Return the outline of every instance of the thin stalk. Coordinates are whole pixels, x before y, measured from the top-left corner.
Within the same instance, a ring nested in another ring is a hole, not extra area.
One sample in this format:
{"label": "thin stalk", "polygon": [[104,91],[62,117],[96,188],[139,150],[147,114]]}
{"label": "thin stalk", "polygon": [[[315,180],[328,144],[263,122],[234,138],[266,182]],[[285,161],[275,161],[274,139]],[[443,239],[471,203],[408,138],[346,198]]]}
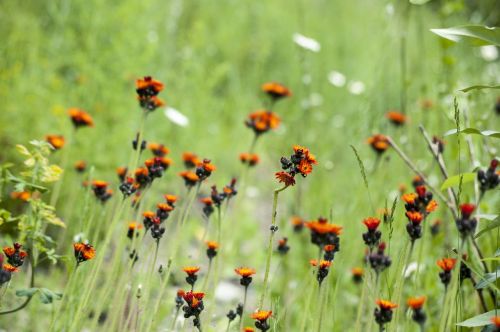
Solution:
{"label": "thin stalk", "polygon": [[[271,230],[271,233],[269,239],[265,274],[264,278],[263,289],[259,302],[258,308],[262,311],[267,290],[271,261],[272,254],[273,242],[275,231]],[[275,228],[276,224],[277,206],[279,193],[287,188],[289,186],[285,186],[281,188],[274,191],[273,200],[271,227]]]}
{"label": "thin stalk", "polygon": [[207,292],[207,287],[210,276],[210,274],[212,266],[212,259],[209,259],[209,261],[207,273],[204,279],[203,285],[202,286],[202,290],[205,292]]}
{"label": "thin stalk", "polygon": [[180,312],[181,307],[180,306],[176,308],[176,311],[170,327],[170,330],[168,331],[174,331],[176,323],[177,320]]}
{"label": "thin stalk", "polygon": [[247,299],[248,286],[245,286],[244,294],[244,298],[242,308],[242,313],[239,319],[239,331],[241,331],[243,327],[243,317],[245,312],[245,308]]}

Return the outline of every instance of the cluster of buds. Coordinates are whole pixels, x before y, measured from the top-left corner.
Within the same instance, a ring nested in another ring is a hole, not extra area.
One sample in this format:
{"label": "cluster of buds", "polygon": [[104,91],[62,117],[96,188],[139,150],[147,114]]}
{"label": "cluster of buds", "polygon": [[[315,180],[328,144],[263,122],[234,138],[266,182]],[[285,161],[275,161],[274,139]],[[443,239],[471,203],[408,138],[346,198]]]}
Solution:
{"label": "cluster of buds", "polygon": [[269,330],[270,326],[267,320],[271,317],[272,313],[272,311],[266,311],[260,310],[251,314],[251,318],[255,320],[255,327],[261,331],[264,332]]}
{"label": "cluster of buds", "polygon": [[376,302],[379,308],[375,308],[374,313],[375,320],[379,326],[381,332],[382,331],[384,330],[384,325],[392,321],[393,311],[397,306],[398,305],[387,300],[378,299]]}
{"label": "cluster of buds", "polygon": [[259,160],[260,160],[258,155],[254,153],[241,153],[239,157],[240,161],[244,164],[249,166],[250,167],[256,166],[259,162]]}
{"label": "cluster of buds", "polygon": [[229,185],[223,187],[223,188],[222,192],[218,192],[218,191],[215,185],[211,187],[211,196],[210,196],[212,204],[219,208],[223,202],[227,200],[228,201],[237,194],[236,185],[236,181],[238,181],[234,178],[233,178],[230,183]]}
{"label": "cluster of buds", "polygon": [[186,304],[185,304],[183,308],[184,314],[184,318],[188,318],[193,317],[193,323],[196,328],[200,331],[202,331],[201,326],[200,315],[204,309],[203,299],[205,294],[202,292],[198,292],[188,291],[190,292],[185,292],[182,296]]}
{"label": "cluster of buds", "polygon": [[22,245],[16,242],[12,247],[4,247],[3,250],[4,253],[7,258],[7,263],[3,265],[3,269],[10,272],[17,272],[19,267],[23,265],[24,261],[27,256],[27,252],[22,250],[21,251]]}
{"label": "cluster of buds", "polygon": [[136,80],[136,91],[138,95],[137,98],[142,109],[146,112],[151,112],[160,107],[164,105],[164,102],[156,96],[164,89],[164,85],[160,81],[156,80],[149,76],[144,77],[144,78]]}
{"label": "cluster of buds", "polygon": [[444,286],[447,287],[451,280],[451,272],[453,269],[456,263],[456,259],[452,258],[444,258],[437,261],[437,264],[442,270],[439,274],[440,279]]}
{"label": "cluster of buds", "polygon": [[156,143],[149,143],[147,146],[147,147],[152,153],[155,157],[165,157],[170,151],[167,147],[162,144]]}
{"label": "cluster of buds", "polygon": [[472,272],[465,262],[467,261],[467,254],[463,254],[462,256],[462,260],[460,263],[460,267],[459,274],[460,282],[462,282],[467,279],[472,279]]}
{"label": "cluster of buds", "polygon": [[408,307],[412,309],[412,320],[418,324],[423,327],[425,323],[427,317],[423,309],[423,306],[425,302],[426,298],[425,296],[422,296],[418,297],[412,297],[408,299],[407,303]]}
{"label": "cluster of buds", "polygon": [[460,205],[461,217],[457,218],[456,223],[457,228],[462,237],[464,238],[470,235],[473,236],[477,226],[477,219],[471,216],[474,211],[476,207],[474,204],[467,203]]}
{"label": "cluster of buds", "polygon": [[493,159],[490,163],[490,165],[486,171],[480,169],[477,173],[477,177],[479,184],[480,190],[483,195],[487,190],[491,190],[497,187],[500,183],[500,176],[496,169],[498,165],[499,161],[497,159]]}
{"label": "cluster of buds", "polygon": [[143,228],[143,225],[136,222],[130,222],[128,225],[127,233],[127,237],[130,239],[132,239],[139,234],[139,230]]}
{"label": "cluster of buds", "polygon": [[373,217],[368,217],[363,220],[363,224],[367,227],[367,232],[363,233],[362,235],[364,243],[370,248],[370,251],[378,244],[381,238],[382,232],[377,229],[379,226],[381,221],[377,218]]}
{"label": "cluster of buds", "polygon": [[77,266],[81,263],[94,258],[96,250],[93,246],[87,243],[78,242],[73,244],[75,259],[76,257]]}
{"label": "cluster of buds", "polygon": [[143,212],[143,224],[146,230],[146,231],[151,230],[151,236],[158,241],[160,240],[165,232],[165,229],[162,225],[169,216],[171,212],[175,209],[175,204],[177,200],[177,196],[173,195],[164,195],[166,202],[164,203],[158,203],[156,212],[148,211]]}
{"label": "cluster of buds", "polygon": [[340,240],[339,236],[342,230],[342,226],[334,224],[330,224],[326,218],[321,217],[317,220],[304,223],[310,230],[311,242],[316,245],[323,249],[327,245],[334,245],[333,251],[335,252],[339,251],[340,247]]}
{"label": "cluster of buds", "polygon": [[278,115],[271,111],[265,110],[259,110],[249,114],[247,119],[244,124],[249,128],[253,130],[256,136],[258,136],[267,132],[275,129],[279,127],[281,121]]}
{"label": "cluster of buds", "polygon": [[146,149],[147,143],[145,140],[142,140],[139,147],[139,138],[140,134],[138,133],[137,133],[135,138],[132,142],[132,147],[134,151],[137,151],[138,148],[140,148],[140,152],[144,151]]}
{"label": "cluster of buds", "polygon": [[1,253],[0,256],[0,287],[4,284],[10,281],[12,276],[12,272],[13,272],[10,264],[4,264],[4,257]]}
{"label": "cluster of buds", "polygon": [[283,255],[287,254],[290,249],[290,247],[288,244],[288,238],[286,237],[284,237],[278,241],[277,252]]}
{"label": "cluster of buds", "polygon": [[293,186],[295,183],[295,175],[299,174],[305,177],[313,171],[313,165],[317,165],[317,161],[314,155],[307,148],[297,145],[293,147],[294,153],[289,157],[291,158],[282,157],[280,161],[283,171],[277,172],[275,175],[279,182],[285,184],[285,186]]}
{"label": "cluster of buds", "polygon": [[422,229],[421,224],[429,214],[437,209],[437,203],[433,198],[432,193],[427,191],[425,186],[420,184],[421,179],[419,178],[414,179],[415,193],[404,194],[402,197],[405,203],[406,214],[405,214],[408,219],[408,223],[406,228],[411,240],[414,241],[422,236]]}
{"label": "cluster of buds", "polygon": [[389,256],[386,256],[384,252],[385,252],[386,244],[382,241],[378,246],[377,251],[370,253],[367,258],[370,265],[373,270],[378,274],[390,266],[392,262]]}
{"label": "cluster of buds", "polygon": [[68,111],[71,120],[75,128],[77,129],[81,127],[92,127],[94,124],[92,117],[86,112],[80,109],[76,108],[70,108]]}
{"label": "cluster of buds", "polygon": [[113,195],[113,191],[112,190],[108,188],[108,182],[100,180],[94,180],[92,183],[92,189],[96,198],[103,203],[104,203],[109,200],[112,196]]}
{"label": "cluster of buds", "polygon": [[332,262],[327,260],[321,260],[320,259],[319,264],[317,260],[310,260],[310,264],[314,267],[317,267],[317,270],[316,277],[320,285],[327,276],[329,272],[329,269],[332,264]]}
{"label": "cluster of buds", "polygon": [[241,267],[235,269],[236,274],[240,276],[240,284],[246,288],[247,287],[251,284],[252,280],[252,275],[256,274],[256,270],[252,268],[245,267]]}
{"label": "cluster of buds", "polygon": [[200,267],[196,266],[187,266],[189,267],[184,267],[183,270],[187,275],[186,279],[185,279],[187,283],[191,286],[191,290],[193,290],[198,277],[197,275],[200,269]]}
{"label": "cluster of buds", "polygon": [[189,170],[184,171],[179,174],[184,180],[186,187],[190,188],[199,183],[200,183],[208,178],[216,168],[209,159],[205,159],[197,164],[194,172]]}

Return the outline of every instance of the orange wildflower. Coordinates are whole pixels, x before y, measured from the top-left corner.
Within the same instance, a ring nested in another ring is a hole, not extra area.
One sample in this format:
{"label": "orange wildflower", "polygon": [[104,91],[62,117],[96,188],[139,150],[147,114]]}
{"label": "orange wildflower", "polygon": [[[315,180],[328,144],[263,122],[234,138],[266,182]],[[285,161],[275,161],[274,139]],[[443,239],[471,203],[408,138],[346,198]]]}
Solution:
{"label": "orange wildflower", "polygon": [[381,154],[387,150],[390,146],[389,142],[386,136],[381,134],[377,134],[368,138],[366,142],[371,146],[374,151],[380,154]]}
{"label": "orange wildflower", "polygon": [[387,310],[391,310],[397,307],[398,307],[398,305],[394,303],[393,303],[388,300],[377,299],[376,302],[377,305],[382,309]]}
{"label": "orange wildflower", "polygon": [[10,193],[10,197],[13,199],[17,199],[26,202],[31,198],[31,193],[27,191],[25,191],[19,192],[15,191]]}
{"label": "orange wildflower", "polygon": [[63,136],[61,135],[48,135],[45,137],[47,142],[56,150],[62,149],[65,144],[65,140]]}
{"label": "orange wildflower", "polygon": [[425,296],[421,296],[419,297],[410,297],[407,301],[407,305],[414,310],[422,308],[426,300],[426,298]]}
{"label": "orange wildflower", "polygon": [[94,124],[92,117],[86,112],[80,109],[76,108],[70,108],[68,111],[70,117],[72,122],[75,127],[75,128],[84,127],[92,127]]}
{"label": "orange wildflower", "polygon": [[199,272],[200,268],[201,267],[195,266],[187,266],[189,267],[184,267],[183,270],[186,274],[190,276],[195,275]]}
{"label": "orange wildflower", "polygon": [[407,118],[403,113],[395,111],[390,111],[385,114],[385,116],[388,120],[389,119],[390,122],[397,126],[401,126],[405,124],[407,120]]}
{"label": "orange wildflower", "polygon": [[235,272],[242,277],[249,277],[255,274],[256,272],[256,270],[252,268],[244,267],[240,267],[235,269]]}
{"label": "orange wildflower", "polygon": [[437,265],[444,271],[448,272],[452,270],[454,267],[456,263],[456,259],[452,258],[443,258],[437,261]]}
{"label": "orange wildflower", "polygon": [[380,220],[380,219],[373,217],[368,217],[363,220],[363,224],[370,230],[374,230],[377,229],[381,221]]}
{"label": "orange wildflower", "polygon": [[262,90],[275,100],[291,96],[291,92],[288,88],[281,84],[276,82],[267,82],[262,85]]}
{"label": "orange wildflower", "polygon": [[250,128],[258,135],[265,133],[270,130],[276,129],[280,124],[281,120],[276,114],[270,111],[264,110],[259,110],[249,114],[248,118],[245,122],[246,126]]}
{"label": "orange wildflower", "polygon": [[93,259],[95,255],[95,250],[93,246],[92,245],[79,242],[80,243],[74,243],[73,248],[74,246],[74,254],[77,261],[77,264],[80,264],[82,262]]}

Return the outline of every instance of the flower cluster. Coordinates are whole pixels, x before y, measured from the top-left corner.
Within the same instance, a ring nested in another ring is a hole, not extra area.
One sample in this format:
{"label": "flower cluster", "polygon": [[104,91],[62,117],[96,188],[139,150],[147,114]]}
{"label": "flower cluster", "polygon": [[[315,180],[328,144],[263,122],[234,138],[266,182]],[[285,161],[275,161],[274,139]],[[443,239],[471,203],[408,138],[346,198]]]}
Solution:
{"label": "flower cluster", "polygon": [[372,269],[378,274],[390,266],[392,262],[389,256],[386,256],[384,252],[385,252],[386,244],[382,241],[378,246],[377,251],[373,252],[368,255],[368,261]]}
{"label": "flower cluster", "polygon": [[108,188],[109,185],[108,182],[100,180],[95,180],[93,181],[92,182],[92,189],[96,198],[103,203],[107,202],[112,196],[113,194],[113,190]]}
{"label": "flower cluster", "polygon": [[490,163],[490,165],[486,171],[482,170],[483,169],[478,170],[477,174],[477,178],[479,183],[480,189],[483,194],[488,190],[491,190],[497,187],[500,183],[500,175],[496,171],[496,167],[497,169],[499,163],[497,159],[493,159]]}
{"label": "flower cluster", "polygon": [[285,184],[285,186],[291,186],[295,185],[295,175],[299,174],[305,177],[312,172],[313,166],[318,163],[314,155],[307,148],[297,145],[293,147],[294,153],[289,157],[291,158],[282,157],[280,161],[283,171],[277,172],[275,175],[279,182]]}
{"label": "flower cluster", "polygon": [[160,81],[156,80],[149,76],[144,77],[144,78],[136,80],[136,91],[138,95],[137,98],[142,109],[147,112],[151,112],[165,104],[157,95],[164,89],[164,85]]}
{"label": "flower cluster", "polygon": [[173,195],[164,195],[166,202],[164,203],[158,203],[156,212],[148,211],[143,212],[143,224],[146,230],[146,231],[151,230],[151,236],[158,241],[160,240],[165,232],[165,228],[162,226],[164,222],[169,216],[171,212],[175,209],[175,202],[177,201],[177,197]]}
{"label": "flower cluster", "polygon": [[260,160],[258,155],[254,153],[241,153],[239,157],[240,161],[244,164],[249,166],[250,167],[256,166],[259,162]]}
{"label": "flower cluster", "polygon": [[412,309],[413,313],[412,314],[412,318],[416,323],[420,325],[424,325],[427,317],[423,309],[423,306],[426,300],[426,296],[421,296],[419,297],[412,297],[408,299],[407,303],[408,307]]}
{"label": "flower cluster", "polygon": [[474,235],[475,230],[477,226],[477,219],[471,216],[474,211],[476,207],[475,204],[468,203],[460,205],[461,216],[456,221],[456,225],[459,232],[463,238],[464,238],[470,235]]}
{"label": "flower cluster", "polygon": [[4,253],[7,258],[7,264],[3,264],[3,269],[12,272],[17,272],[19,267],[23,265],[24,261],[27,256],[27,252],[22,250],[21,249],[22,245],[16,242],[12,247],[4,247],[3,250]]}
{"label": "flower cluster", "polygon": [[384,325],[388,323],[392,320],[393,312],[393,308],[394,310],[397,306],[398,305],[387,300],[378,299],[376,302],[379,308],[375,308],[374,313],[375,320],[380,327],[380,331],[384,331]]}
{"label": "flower cluster", "polygon": [[199,331],[203,330],[201,328],[200,314],[204,309],[203,299],[205,294],[201,292],[196,292],[190,291],[189,292],[185,292],[182,296],[186,304],[185,304],[183,308],[184,314],[184,318],[188,318],[193,317],[193,324]]}
{"label": "flower cluster", "polygon": [[386,151],[390,146],[389,140],[388,139],[385,135],[381,134],[376,134],[368,138],[366,142],[370,145],[375,152],[380,155]]}
{"label": "flower cluster", "polygon": [[409,193],[402,196],[403,201],[405,202],[406,216],[409,221],[406,228],[411,240],[414,241],[422,236],[422,231],[421,224],[429,214],[437,209],[437,203],[433,198],[432,193],[427,191],[425,186],[420,184],[420,178],[414,179],[415,193]]}
{"label": "flower cluster", "polygon": [[245,287],[248,287],[252,281],[252,274],[253,276],[256,272],[256,270],[252,268],[245,267],[235,268],[236,275],[237,274],[241,277],[240,282],[241,285]]}
{"label": "flower cluster", "polygon": [[96,250],[93,246],[87,243],[78,242],[73,244],[74,252],[75,257],[77,262],[77,266],[81,263],[94,258]]}
{"label": "flower cluster", "polygon": [[371,250],[378,244],[381,238],[382,232],[377,229],[380,224],[380,219],[373,217],[368,217],[363,220],[363,224],[367,227],[367,232],[363,233],[362,235],[364,242],[370,249]]}
{"label": "flower cluster", "polygon": [[304,223],[310,230],[311,242],[322,248],[327,245],[334,245],[334,252],[339,251],[340,247],[340,240],[339,236],[342,230],[342,226],[337,225],[329,223],[326,218],[321,217],[317,220]]}
{"label": "flower cluster", "polygon": [[213,241],[208,241],[206,242],[207,246],[206,254],[209,260],[213,259],[217,254],[217,249],[219,248],[219,244],[217,242]]}
{"label": "flower cluster", "polygon": [[451,280],[451,272],[453,269],[456,263],[456,259],[452,258],[444,258],[437,261],[437,265],[443,270],[438,274],[441,280],[445,287],[447,287]]}
{"label": "flower cluster", "polygon": [[267,132],[275,129],[279,126],[281,121],[278,115],[271,111],[265,110],[259,110],[249,114],[247,119],[245,122],[246,126],[252,129],[257,136],[258,136]]}
{"label": "flower cluster", "polygon": [[317,260],[310,260],[310,264],[315,267],[318,267],[317,274],[316,272],[316,277],[320,285],[327,276],[329,271],[330,265],[331,267],[332,262],[327,260],[320,260],[319,265]]}
{"label": "flower cluster", "polygon": [[75,128],[86,127],[92,127],[94,124],[92,117],[86,112],[80,109],[76,108],[70,108],[68,111],[71,120]]}
{"label": "flower cluster", "polygon": [[251,318],[255,320],[255,327],[264,332],[270,329],[270,326],[267,320],[271,317],[272,313],[272,311],[266,311],[260,310],[251,314]]}
{"label": "flower cluster", "polygon": [[[216,168],[209,159],[205,159],[201,162],[198,162],[194,172],[189,170],[184,171],[178,174],[185,180],[185,184],[188,188],[192,187],[198,183],[200,183],[208,178]],[[186,160],[185,163],[186,165]]]}

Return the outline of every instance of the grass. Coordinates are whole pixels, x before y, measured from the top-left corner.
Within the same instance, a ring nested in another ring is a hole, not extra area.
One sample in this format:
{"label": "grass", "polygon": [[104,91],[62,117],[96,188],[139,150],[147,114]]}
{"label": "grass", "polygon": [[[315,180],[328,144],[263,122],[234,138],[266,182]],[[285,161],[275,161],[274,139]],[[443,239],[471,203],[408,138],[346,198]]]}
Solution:
{"label": "grass", "polygon": [[[421,123],[432,136],[456,127],[453,97],[468,113],[471,128],[497,129],[500,121],[492,109],[498,94],[492,90],[462,94],[456,89],[476,84],[497,84],[498,62],[483,61],[476,48],[444,42],[428,30],[471,23],[495,25],[491,0],[473,9],[459,2],[432,2],[424,6],[402,6],[403,2],[343,1],[235,1],[199,2],[174,0],[113,3],[93,1],[5,1],[0,4],[0,101],[1,162],[22,163],[14,147],[50,133],[72,135],[66,109],[79,106],[93,115],[95,128],[77,130],[68,149],[51,154],[51,162],[62,165],[67,156],[69,167],[64,175],[56,211],[68,226],[64,232],[51,225],[46,230],[57,240],[57,253],[69,257],[54,266],[41,261],[35,286],[66,293],[62,300],[47,306],[36,299],[16,314],[0,316],[0,326],[23,331],[34,325],[47,330],[55,317],[54,329],[83,329],[167,330],[171,325],[177,288],[186,288],[182,266],[201,265],[199,288],[209,265],[200,243],[204,223],[199,202],[185,189],[178,174],[183,168],[180,153],[190,151],[211,159],[218,169],[199,189],[206,196],[214,183],[220,188],[234,177],[245,178],[238,186],[239,193],[223,212],[220,252],[212,264],[211,279],[239,286],[234,267],[251,266],[258,270],[249,289],[243,326],[254,325],[248,314],[257,309],[264,282],[274,190],[280,188],[273,179],[282,155],[289,155],[293,144],[308,146],[320,162],[311,175],[279,194],[276,219],[279,229],[274,238],[288,237],[291,248],[287,256],[272,255],[266,301],[262,309],[273,309],[272,331],[309,330],[339,331],[353,329],[363,288],[365,293],[359,321],[364,328],[372,321],[375,295],[389,299],[401,298],[399,309],[388,329],[418,329],[405,312],[407,296],[427,295],[428,331],[439,329],[443,312],[449,312],[447,326],[480,313],[479,305],[466,305],[456,314],[457,282],[449,286],[446,301],[435,261],[459,246],[453,219],[443,202],[424,224],[424,239],[417,240],[410,262],[421,262],[416,280],[400,278],[407,238],[403,203],[397,202],[393,222],[380,225],[393,265],[380,276],[378,291],[373,280],[357,286],[351,280],[351,268],[363,265],[362,220],[393,202],[402,183],[411,188],[412,172],[392,148],[379,160],[364,140],[376,132],[390,135],[437,189],[444,180],[418,128]],[[141,210],[153,209],[166,192],[182,197],[167,224],[167,232],[160,242],[157,261],[153,264],[156,242],[148,235],[134,239],[140,259],[133,267],[123,249],[132,245],[126,237],[126,222],[142,218],[122,201],[114,169],[135,160],[130,144],[141,124],[141,112],[135,99],[134,79],[150,74],[167,85],[161,97],[189,118],[189,126],[181,127],[168,120],[160,108],[146,118],[143,134],[146,140],[165,143],[175,164],[148,191]],[[317,257],[317,248],[309,244],[309,232],[293,233],[289,221],[294,214],[308,220],[331,215],[332,221],[343,226],[341,245],[319,298],[307,260]],[[243,124],[247,114],[266,105],[265,96],[258,90],[262,83],[275,80],[291,88],[293,96],[276,104],[275,110],[282,119],[282,127],[258,139],[254,148],[262,159],[257,168],[245,170],[238,160],[239,153],[249,151],[254,136]],[[244,299],[221,300],[212,284],[201,316],[205,331],[221,331],[227,327],[226,313]],[[444,154],[450,176],[474,169],[464,137],[448,136]],[[71,244],[75,235],[87,229],[85,236],[95,239],[97,257],[75,269]],[[115,197],[104,205],[95,202],[92,193],[79,185],[85,178],[112,181]],[[1,311],[15,306],[23,301],[14,292],[29,285],[29,269],[25,267],[14,277],[0,303]],[[496,140],[469,135],[479,163],[485,167],[498,152],[483,150],[484,144],[498,150]],[[383,115],[390,109],[400,109],[404,99],[410,122],[400,129],[390,125]],[[315,38],[322,46],[318,54],[299,47],[291,40],[296,32]],[[4,186],[0,205],[17,216],[26,212],[26,207],[7,197],[13,187]],[[498,214],[498,194],[489,191],[480,205],[481,214]],[[0,224],[2,247],[20,238],[14,224]],[[496,251],[496,234],[480,238],[479,245],[488,258]],[[334,87],[327,79],[333,69],[346,75],[347,87]],[[447,233],[431,238],[427,222],[440,218]],[[473,201],[475,192],[472,183],[463,183],[459,201]],[[81,176],[70,167],[78,159],[86,160],[92,171]],[[353,81],[364,82],[366,90],[360,95],[351,94],[347,86]],[[216,213],[210,219],[209,239],[217,239]],[[477,296],[467,282],[460,287],[467,297]],[[401,53],[406,54],[405,79],[401,82]],[[185,223],[178,234],[175,227],[185,212]],[[421,108],[422,99],[433,101],[430,109]],[[101,311],[108,315],[104,325],[99,325]],[[474,269],[482,272],[480,261],[473,260]],[[405,38],[407,49],[401,50],[401,38]],[[361,176],[358,159],[366,170]],[[162,265],[162,277],[154,272]],[[50,202],[50,193],[42,197]]]}

